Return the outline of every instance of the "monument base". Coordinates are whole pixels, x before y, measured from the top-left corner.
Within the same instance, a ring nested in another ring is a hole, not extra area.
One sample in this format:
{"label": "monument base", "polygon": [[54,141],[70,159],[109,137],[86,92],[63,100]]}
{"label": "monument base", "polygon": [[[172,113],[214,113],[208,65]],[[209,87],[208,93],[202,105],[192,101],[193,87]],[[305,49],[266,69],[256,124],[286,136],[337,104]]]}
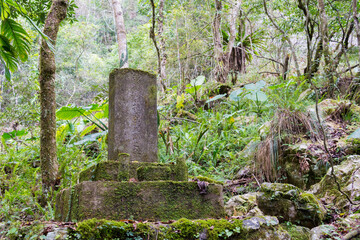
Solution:
{"label": "monument base", "polygon": [[222,185],[212,184],[208,185],[205,193],[201,193],[196,182],[160,181],[132,182],[98,181],[93,182],[89,181],[85,181],[70,188],[62,190],[57,196],[57,200],[55,218],[58,221],[80,221],[92,218],[102,218],[112,220],[131,219],[138,220],[159,221],[176,220],[182,218],[194,219],[209,218],[221,218],[225,216],[223,204]]}

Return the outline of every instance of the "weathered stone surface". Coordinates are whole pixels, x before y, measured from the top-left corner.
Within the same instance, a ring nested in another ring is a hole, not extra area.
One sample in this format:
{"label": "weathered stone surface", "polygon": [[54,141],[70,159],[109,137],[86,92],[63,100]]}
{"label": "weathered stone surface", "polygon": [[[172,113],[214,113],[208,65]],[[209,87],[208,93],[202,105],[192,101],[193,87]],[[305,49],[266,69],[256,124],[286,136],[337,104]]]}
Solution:
{"label": "weathered stone surface", "polygon": [[[311,229],[310,234],[310,240],[317,240],[324,239],[323,236],[326,235],[334,236],[335,234],[337,235],[335,231],[336,230],[334,226],[330,225],[321,225],[317,227]],[[338,235],[337,237],[339,237]],[[327,239],[326,237],[325,239]]]}
{"label": "weathered stone surface", "polygon": [[145,162],[157,162],[157,103],[156,76],[139,70],[125,69],[116,69],[111,72],[109,79],[109,122],[108,145],[108,160],[119,160],[119,154],[128,154],[130,162],[134,161]]}
{"label": "weathered stone surface", "polygon": [[[353,201],[360,200],[360,155],[347,156],[349,157],[338,166],[334,166],[334,173],[341,188]],[[329,169],[327,173],[319,183],[312,186],[310,190],[319,198],[323,199],[328,204],[332,203],[341,211],[345,211],[349,208],[349,203],[345,196],[341,194],[338,190],[334,180],[331,174],[331,169]]]}
{"label": "weathered stone surface", "polygon": [[223,204],[222,189],[222,185],[210,184],[207,188],[206,194],[201,194],[196,182],[155,181],[147,182],[126,182],[99,181],[95,182],[83,182],[76,185],[72,188],[62,190],[57,196],[56,216],[56,220],[61,221],[79,221],[91,218],[102,218],[116,220],[125,219],[148,220],[173,220],[185,217],[190,219],[205,218],[219,218],[225,215]]}
{"label": "weathered stone surface", "polygon": [[325,209],[313,194],[307,193],[294,186],[289,184],[271,183],[263,183],[261,186],[261,191],[257,198],[257,203],[260,210],[267,215],[277,216],[279,218],[280,222],[289,221],[302,226],[309,227],[313,227],[319,225],[325,216]]}
{"label": "weathered stone surface", "polygon": [[225,205],[225,210],[228,216],[260,216],[264,215],[260,209],[258,208],[256,199],[258,194],[260,193],[257,192],[252,192],[254,193],[249,193],[232,197]]}
{"label": "weathered stone surface", "polygon": [[125,179],[123,176],[124,174],[120,166],[122,163],[118,161],[110,161],[102,162],[91,167],[81,172],[79,178],[79,182],[88,181],[127,181],[131,178],[137,181],[152,181],[165,180],[184,181],[188,181],[188,173],[187,166],[179,159],[176,164],[163,164],[159,163],[137,162],[129,162],[127,177]]}

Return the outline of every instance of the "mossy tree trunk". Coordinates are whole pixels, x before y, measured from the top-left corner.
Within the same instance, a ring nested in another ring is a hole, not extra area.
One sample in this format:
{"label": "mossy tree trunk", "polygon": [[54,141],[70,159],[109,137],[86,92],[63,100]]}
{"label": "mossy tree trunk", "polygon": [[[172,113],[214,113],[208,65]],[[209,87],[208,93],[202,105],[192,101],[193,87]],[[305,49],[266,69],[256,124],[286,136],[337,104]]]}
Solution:
{"label": "mossy tree trunk", "polygon": [[[43,189],[44,194],[45,194],[54,187],[58,176],[58,165],[56,151],[56,118],[55,114],[56,110],[55,85],[55,74],[56,70],[55,55],[51,50],[45,40],[43,39],[41,43],[39,69],[40,97],[41,109],[40,124],[41,128],[40,141],[40,149],[41,169]],[[45,21],[45,24],[43,32],[46,35],[52,40],[52,44],[55,46],[60,23],[65,19],[68,5],[68,0],[53,0],[49,13]]]}

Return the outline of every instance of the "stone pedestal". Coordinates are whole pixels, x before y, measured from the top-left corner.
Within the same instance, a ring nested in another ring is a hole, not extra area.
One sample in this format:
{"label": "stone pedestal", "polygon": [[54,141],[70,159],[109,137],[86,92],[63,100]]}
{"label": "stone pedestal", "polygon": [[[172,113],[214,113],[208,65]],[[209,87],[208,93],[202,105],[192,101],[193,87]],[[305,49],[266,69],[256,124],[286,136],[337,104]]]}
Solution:
{"label": "stone pedestal", "polygon": [[[209,218],[220,218],[226,216],[223,205],[222,186],[215,184],[208,184],[205,190],[200,188],[197,182],[188,182],[188,175],[185,161],[180,159],[174,164],[163,164],[157,163],[157,120],[156,97],[156,76],[141,71],[128,69],[117,69],[110,74],[109,121],[108,148],[109,148],[108,161],[100,163],[80,173],[79,183],[72,188],[64,189],[57,195],[55,219],[59,221],[80,221],[91,218],[103,218],[113,220],[129,219],[157,221],[176,220],[182,218],[194,219]],[[207,184],[199,184],[203,187]]]}

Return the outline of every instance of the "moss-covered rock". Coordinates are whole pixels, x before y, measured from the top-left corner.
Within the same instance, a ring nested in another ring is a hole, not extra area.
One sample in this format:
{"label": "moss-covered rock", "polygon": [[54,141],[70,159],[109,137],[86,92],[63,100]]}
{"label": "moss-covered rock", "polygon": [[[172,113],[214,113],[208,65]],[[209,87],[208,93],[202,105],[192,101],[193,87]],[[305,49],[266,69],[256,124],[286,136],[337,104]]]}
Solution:
{"label": "moss-covered rock", "polygon": [[219,218],[225,216],[223,204],[222,189],[222,185],[212,184],[208,185],[205,194],[200,190],[196,182],[157,181],[141,182],[123,182],[103,181],[91,182],[87,181],[76,185],[72,188],[62,190],[57,196],[56,213],[56,219],[60,221],[78,221],[91,218],[104,218],[113,220],[122,219],[153,220],[175,220],[184,217],[191,219],[204,218]]}
{"label": "moss-covered rock", "polygon": [[256,201],[257,195],[260,193],[256,192],[252,192],[254,193],[249,193],[242,195],[235,196],[229,199],[229,200],[225,205],[225,210],[228,216],[260,216],[264,215],[257,205],[257,199]]}
{"label": "moss-covered rock", "polygon": [[263,183],[261,186],[261,191],[257,198],[257,202],[258,206],[263,213],[267,215],[277,216],[279,218],[280,222],[289,221],[295,224],[307,227],[313,227],[319,225],[325,216],[325,209],[313,194],[305,192],[290,184],[270,183]]}
{"label": "moss-covered rock", "polygon": [[[70,231],[68,239],[121,239],[130,239],[185,240],[196,240],[200,239],[207,240],[219,240],[223,239],[242,240],[248,239],[253,240],[267,239],[282,240],[290,239],[289,234],[280,227],[276,218],[267,216],[262,218],[251,218],[243,220],[235,219],[228,220],[222,219],[217,220],[213,219],[201,220],[195,220],[181,219],[171,224],[159,223],[141,223],[133,221],[125,221],[119,222],[115,221],[92,219],[78,223],[76,229]],[[252,222],[257,228],[249,228],[245,226],[248,222]]]}
{"label": "moss-covered rock", "polygon": [[[360,156],[358,155],[348,156],[349,157],[338,166],[334,166],[334,173],[341,188],[353,201],[360,199]],[[345,196],[341,194],[338,190],[337,186],[331,173],[331,169],[329,169],[327,173],[319,183],[312,186],[310,191],[315,194],[318,198],[322,198],[326,203],[330,204],[334,204],[336,208],[343,212],[348,211],[349,203]]]}
{"label": "moss-covered rock", "polygon": [[308,228],[292,224],[288,222],[286,223],[281,224],[281,225],[289,234],[291,237],[291,239],[298,240],[309,240],[310,236],[310,229]]}

